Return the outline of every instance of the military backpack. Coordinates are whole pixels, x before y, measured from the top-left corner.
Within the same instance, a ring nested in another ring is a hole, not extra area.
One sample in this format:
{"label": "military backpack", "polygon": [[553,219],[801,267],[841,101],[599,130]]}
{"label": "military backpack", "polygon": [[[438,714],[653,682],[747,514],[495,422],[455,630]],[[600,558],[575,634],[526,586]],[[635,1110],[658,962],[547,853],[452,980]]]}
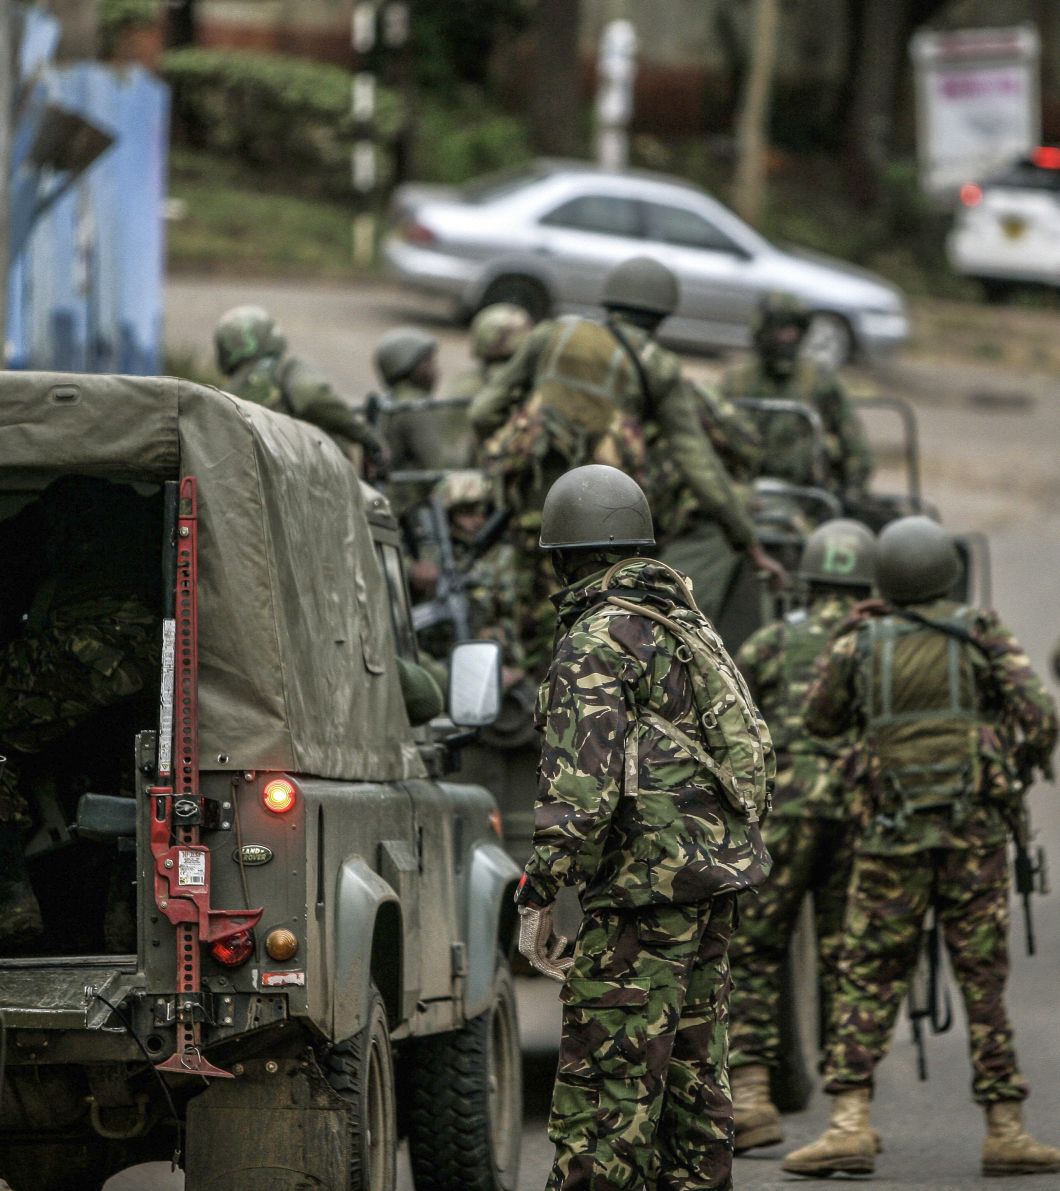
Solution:
{"label": "military backpack", "polygon": [[906,813],[950,808],[959,813],[970,796],[980,788],[982,766],[979,741],[983,717],[979,709],[978,678],[973,659],[976,645],[969,632],[975,610],[961,606],[945,617],[929,622],[896,614],[867,620],[858,631],[866,738],[878,763],[883,788],[877,791],[880,809]]}
{"label": "military backpack", "polygon": [[[630,561],[622,560],[607,572],[602,582],[606,603],[636,616],[644,616],[665,626],[680,642],[675,656],[687,665],[702,736],[698,741],[655,712],[639,711],[657,730],[688,751],[715,777],[720,795],[730,810],[752,824],[771,808],[776,765],[770,733],[741,675],[707,617],[701,612],[681,575],[658,560],[652,563],[671,575],[686,599],[685,605],[673,605],[664,612],[649,604],[625,598],[621,591],[636,595],[636,589],[611,588],[614,578]],[[635,788],[637,759],[635,755],[627,763],[633,766],[631,781]]]}

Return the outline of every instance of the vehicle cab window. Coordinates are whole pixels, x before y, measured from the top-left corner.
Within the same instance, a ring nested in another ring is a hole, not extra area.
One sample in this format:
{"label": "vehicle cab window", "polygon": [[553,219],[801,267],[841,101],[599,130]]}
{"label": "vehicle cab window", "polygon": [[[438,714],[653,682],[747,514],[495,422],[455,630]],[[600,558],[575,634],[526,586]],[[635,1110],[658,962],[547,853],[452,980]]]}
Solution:
{"label": "vehicle cab window", "polygon": [[408,591],[400,553],[397,546],[387,543],[377,543],[377,551],[388,589],[390,613],[397,651],[406,660],[413,661],[417,660],[417,648],[413,629]]}
{"label": "vehicle cab window", "polygon": [[728,236],[703,217],[687,209],[646,201],[643,205],[647,239],[671,245],[743,256],[747,255]]}
{"label": "vehicle cab window", "polygon": [[640,237],[638,203],[633,200],[604,195],[583,195],[562,204],[540,220],[543,225],[628,238]]}

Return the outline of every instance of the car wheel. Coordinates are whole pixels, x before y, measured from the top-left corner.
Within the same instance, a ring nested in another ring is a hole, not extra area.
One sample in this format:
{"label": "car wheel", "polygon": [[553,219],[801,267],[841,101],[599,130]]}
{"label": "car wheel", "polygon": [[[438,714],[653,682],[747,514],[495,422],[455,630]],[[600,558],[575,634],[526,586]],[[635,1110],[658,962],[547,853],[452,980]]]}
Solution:
{"label": "car wheel", "polygon": [[517,1184],[522,1124],[522,1076],[513,981],[507,962],[499,957],[490,1009],[457,1031],[426,1038],[416,1045],[410,1091],[409,1152],[416,1191],[514,1191]]}
{"label": "car wheel", "polygon": [[354,1038],[334,1045],[326,1055],[323,1066],[329,1085],[350,1105],[350,1156],[349,1191],[393,1191],[396,1184],[397,1115],[393,1061],[386,1014],[382,999],[372,987],[366,1025]]}
{"label": "car wheel", "polygon": [[854,351],[854,339],[849,323],[842,316],[827,312],[818,312],[813,315],[801,349],[804,356],[833,371],[838,369],[850,361]]}
{"label": "car wheel", "polygon": [[489,284],[483,296],[479,308],[502,302],[512,303],[525,309],[535,323],[547,318],[551,311],[551,301],[548,291],[542,283],[529,276],[513,274],[499,277]]}

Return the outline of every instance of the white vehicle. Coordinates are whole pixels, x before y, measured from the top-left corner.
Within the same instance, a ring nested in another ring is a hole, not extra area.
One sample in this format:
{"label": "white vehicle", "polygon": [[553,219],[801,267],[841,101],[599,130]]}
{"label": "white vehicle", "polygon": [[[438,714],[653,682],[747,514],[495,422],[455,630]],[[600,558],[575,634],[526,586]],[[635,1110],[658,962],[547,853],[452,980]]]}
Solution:
{"label": "white vehicle", "polygon": [[998,301],[1006,297],[1016,283],[1034,283],[1055,286],[1060,284],[1060,147],[1043,146],[986,181],[965,183],[960,192],[961,205],[946,244],[952,269],[981,283],[987,300]]}
{"label": "white vehicle", "polygon": [[766,291],[788,291],[802,300],[814,314],[807,345],[811,354],[833,368],[853,357],[872,359],[892,353],[909,337],[903,294],[881,278],[848,264],[768,241],[715,199],[679,179],[641,171],[613,172],[582,162],[540,160],[516,171],[453,187],[402,186],[394,195],[393,225],[384,247],[390,271],[410,286],[450,297],[465,316],[492,302],[510,301],[524,306],[535,319],[561,313],[596,314],[604,278],[614,266],[636,255],[650,255],[671,268],[680,280],[679,310],[663,324],[661,338],[678,346],[738,348],[750,346],[750,319]]}

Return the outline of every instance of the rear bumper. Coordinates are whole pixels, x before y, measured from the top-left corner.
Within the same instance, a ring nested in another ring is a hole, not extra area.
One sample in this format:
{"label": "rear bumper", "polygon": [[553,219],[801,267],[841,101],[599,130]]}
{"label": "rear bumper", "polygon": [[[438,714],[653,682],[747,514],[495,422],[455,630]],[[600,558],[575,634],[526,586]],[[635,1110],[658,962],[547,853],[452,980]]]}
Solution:
{"label": "rear bumper", "polygon": [[859,353],[868,362],[877,363],[892,358],[908,342],[910,331],[909,321],[905,313],[885,313],[867,312],[858,316],[855,331]]}
{"label": "rear bumper", "polygon": [[383,242],[383,258],[388,271],[395,279],[424,292],[449,297],[468,307],[472,306],[480,288],[479,269],[473,264],[444,253],[406,243],[391,236]]}

